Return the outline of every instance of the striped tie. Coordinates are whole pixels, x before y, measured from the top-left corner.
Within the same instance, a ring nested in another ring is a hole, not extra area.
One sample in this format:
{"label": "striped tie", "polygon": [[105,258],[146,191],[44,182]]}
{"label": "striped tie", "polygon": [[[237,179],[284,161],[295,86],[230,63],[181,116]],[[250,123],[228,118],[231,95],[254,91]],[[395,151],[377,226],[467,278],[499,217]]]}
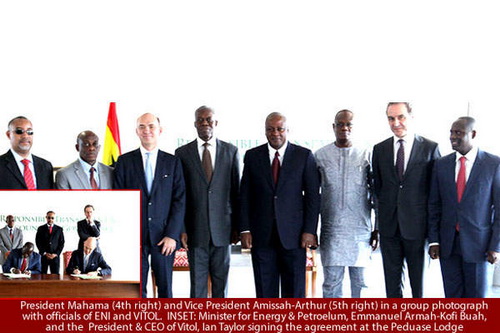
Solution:
{"label": "striped tie", "polygon": [[36,188],[35,184],[34,183],[33,175],[29,167],[30,160],[24,159],[20,162],[22,162],[24,166],[24,172],[23,174],[26,185],[28,190],[35,190]]}

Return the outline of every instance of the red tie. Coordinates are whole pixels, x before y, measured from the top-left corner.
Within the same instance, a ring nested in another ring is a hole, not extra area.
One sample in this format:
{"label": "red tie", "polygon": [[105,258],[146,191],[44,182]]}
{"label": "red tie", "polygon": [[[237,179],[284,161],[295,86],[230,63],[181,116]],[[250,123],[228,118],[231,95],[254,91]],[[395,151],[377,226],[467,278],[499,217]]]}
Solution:
{"label": "red tie", "polygon": [[278,151],[276,151],[275,156],[272,163],[272,173],[274,184],[276,185],[278,181],[280,168],[279,156],[280,156]]}
{"label": "red tie", "polygon": [[94,177],[95,172],[95,168],[91,167],[90,170],[90,183],[93,190],[95,190],[99,189],[99,188],[96,181]]}
{"label": "red tie", "polygon": [[27,267],[27,259],[28,258],[24,257],[22,263],[20,271],[21,269],[21,273],[25,271]]}
{"label": "red tie", "polygon": [[51,224],[49,227],[49,234],[53,233],[52,232],[53,227]]}
{"label": "red tie", "polygon": [[458,173],[456,185],[457,189],[457,195],[458,201],[460,204],[466,184],[466,164],[465,166],[466,159],[463,155],[459,160],[460,160],[460,168]]}
{"label": "red tie", "polygon": [[36,188],[31,170],[30,171],[29,165],[30,161],[26,159],[24,159],[20,162],[22,162],[24,166],[24,179],[28,190],[35,190]]}

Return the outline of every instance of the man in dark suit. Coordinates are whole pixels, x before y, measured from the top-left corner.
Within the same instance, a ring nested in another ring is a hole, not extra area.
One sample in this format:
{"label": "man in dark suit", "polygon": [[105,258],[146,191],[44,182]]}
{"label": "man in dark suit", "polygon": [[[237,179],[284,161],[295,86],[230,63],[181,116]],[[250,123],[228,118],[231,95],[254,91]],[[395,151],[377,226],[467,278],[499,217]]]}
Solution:
{"label": "man in dark suit", "polygon": [[227,284],[230,262],[230,242],[236,243],[239,239],[237,229],[239,174],[239,160],[237,148],[233,145],[215,138],[213,132],[217,124],[214,111],[206,106],[202,106],[195,111],[195,124],[198,134],[198,138],[190,143],[181,147],[176,150],[176,155],[182,162],[186,187],[186,203],[185,232],[181,236],[183,247],[187,248],[190,268],[191,288],[190,297],[197,298],[206,298],[208,294],[207,283],[210,274],[212,285],[212,297],[225,297],[227,292]]}
{"label": "man in dark suit", "polygon": [[21,249],[13,249],[10,253],[2,267],[4,273],[10,272],[16,274],[41,274],[41,264],[40,255],[34,251],[34,244],[30,242],[26,242]]}
{"label": "man in dark suit", "polygon": [[140,148],[120,156],[117,162],[115,170],[114,186],[118,189],[140,189],[142,198],[142,246],[141,250],[142,282],[142,296],[147,297],[146,289],[148,277],[149,265],[148,257],[151,257],[151,265],[157,283],[159,298],[172,297],[172,267],[176,248],[180,245],[180,236],[184,221],[185,207],[185,186],[181,162],[178,158],[158,149],[158,140],[162,130],[159,119],[152,114],[147,113],[138,118],[136,132],[141,142]]}
{"label": "man in dark suit", "polygon": [[33,143],[33,131],[31,121],[23,116],[18,116],[9,122],[6,134],[10,141],[11,149],[5,154],[0,156],[0,189],[26,189],[30,190],[43,189],[53,189],[53,169],[51,163],[39,157],[32,155],[30,151]]}
{"label": "man in dark suit", "polygon": [[111,189],[112,185],[113,169],[106,165],[97,161],[97,157],[100,149],[99,138],[94,132],[88,130],[79,133],[75,147],[79,154],[79,158],[64,168],[58,171],[56,175],[56,187],[59,189]]}
{"label": "man in dark suit", "polygon": [[431,178],[433,161],[440,156],[437,144],[412,132],[411,128],[413,117],[410,105],[405,102],[390,102],[387,107],[386,112],[389,124],[394,136],[376,145],[373,151],[373,161],[374,187],[376,207],[376,228],[380,233],[380,243],[383,262],[387,297],[394,298],[401,298],[404,260],[406,260],[413,297],[418,298],[423,297],[423,270],[424,266],[427,210],[426,210]]}
{"label": "man in dark suit", "polygon": [[86,219],[77,222],[77,230],[79,237],[78,249],[83,249],[83,245],[84,241],[91,237],[96,238],[96,251],[101,253],[99,246],[100,231],[101,223],[93,218],[94,207],[89,204],[84,207],[84,211]]}
{"label": "man in dark suit", "polygon": [[67,274],[86,274],[94,276],[98,275],[101,276],[107,275],[111,275],[112,271],[111,267],[107,264],[103,257],[101,253],[95,251],[96,245],[96,239],[93,237],[89,237],[84,243],[83,249],[79,249],[72,252],[72,255],[66,271]]}
{"label": "man in dark suit", "polygon": [[47,211],[46,218],[47,223],[39,227],[38,227],[35,240],[37,247],[42,258],[41,257],[42,274],[47,274],[49,266],[51,274],[59,274],[60,262],[60,256],[65,244],[63,230],[61,227],[54,224],[55,218],[55,213],[52,211]]}
{"label": "man in dark suit", "polygon": [[305,274],[306,248],[317,246],[317,229],[320,201],[319,188],[320,180],[318,170],[311,150],[289,143],[286,138],[288,130],[285,116],[276,112],[268,115],[265,124],[265,131],[268,143],[247,151],[244,160],[244,167],[241,185],[240,198],[241,211],[240,234],[243,248],[251,248],[257,298],[275,298],[280,296],[280,280],[281,282],[281,297],[305,297]]}
{"label": "man in dark suit", "polygon": [[472,117],[461,117],[452,124],[450,132],[450,141],[455,152],[437,160],[434,167],[429,204],[429,254],[432,259],[440,258],[445,296],[453,298],[479,298],[487,295],[492,265],[487,265],[498,262],[500,255],[500,216],[498,212],[500,205],[500,158],[479,149],[473,145],[473,140],[476,136],[475,121]]}

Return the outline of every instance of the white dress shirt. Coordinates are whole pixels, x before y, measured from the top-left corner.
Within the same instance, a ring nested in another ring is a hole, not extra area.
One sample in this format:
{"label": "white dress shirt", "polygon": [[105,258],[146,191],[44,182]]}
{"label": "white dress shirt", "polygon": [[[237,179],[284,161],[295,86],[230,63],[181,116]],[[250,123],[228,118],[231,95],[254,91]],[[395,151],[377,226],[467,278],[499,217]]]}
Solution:
{"label": "white dress shirt", "polygon": [[31,153],[29,153],[28,157],[25,158],[16,153],[14,150],[10,149],[15,159],[17,165],[22,175],[24,176],[24,165],[21,161],[25,159],[29,160],[31,162],[28,164],[32,174],[34,183],[35,184],[35,188],[37,187],[36,176],[33,162],[33,158]]}
{"label": "white dress shirt", "polygon": [[413,145],[415,138],[415,134],[408,133],[405,137],[401,138],[394,136],[394,165],[396,165],[397,156],[397,152],[400,146],[399,140],[401,139],[403,140],[404,150],[404,172],[406,172],[408,163],[410,158]]}
{"label": "white dress shirt", "polygon": [[[208,144],[207,148],[210,153],[211,160],[212,164],[212,169],[216,168],[215,167],[216,153],[217,150],[216,139],[213,135],[212,138],[205,143],[209,143]],[[196,140],[197,140],[198,153],[199,153],[200,161],[202,161],[203,157],[203,152],[205,148],[204,146],[205,142],[205,141],[204,141],[198,137]]]}
{"label": "white dress shirt", "polygon": [[277,150],[275,149],[268,143],[268,148],[270,161],[271,167],[274,159],[276,151],[278,151],[279,155],[278,160],[279,158],[280,165],[281,167],[283,161],[287,146],[288,146],[288,141],[286,141],[282,146],[282,147]]}
{"label": "white dress shirt", "polygon": [[157,148],[153,149],[152,151],[148,151],[143,147],[141,145],[140,150],[141,154],[143,163],[143,170],[145,170],[146,166],[146,160],[147,158],[146,153],[150,152],[150,157],[149,157],[152,170],[153,180],[155,173],[156,165],[158,154],[159,149]]}
{"label": "white dress shirt", "polygon": [[93,166],[89,164],[79,157],[79,160],[81,165],[90,183],[90,169],[93,167],[95,169],[94,174],[94,178],[98,186],[100,185],[99,176],[99,170],[97,160],[96,162]]}
{"label": "white dress shirt", "polygon": [[460,153],[456,152],[456,157],[455,178],[455,183],[457,180],[460,167],[460,158],[463,156],[466,158],[465,167],[465,174],[466,184],[468,180],[471,170],[476,158],[478,153],[478,149],[477,147],[473,147],[466,155],[462,155]]}

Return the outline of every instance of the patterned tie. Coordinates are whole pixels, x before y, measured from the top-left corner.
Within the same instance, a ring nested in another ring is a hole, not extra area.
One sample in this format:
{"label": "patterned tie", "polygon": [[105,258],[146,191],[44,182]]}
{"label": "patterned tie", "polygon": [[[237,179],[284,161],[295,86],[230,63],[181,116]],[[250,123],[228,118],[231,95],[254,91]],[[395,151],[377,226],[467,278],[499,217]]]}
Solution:
{"label": "patterned tie", "polygon": [[21,273],[25,271],[27,267],[27,259],[28,258],[24,257],[23,258],[22,264],[20,269]]}
{"label": "patterned tie", "polygon": [[150,157],[151,153],[146,151],[145,175],[146,182],[147,188],[149,194],[151,191],[153,179],[153,172]]}
{"label": "patterned tie", "polygon": [[35,190],[36,188],[31,170],[30,171],[29,165],[30,161],[26,159],[24,159],[21,161],[24,166],[24,174],[23,172],[25,182],[28,190]]}
{"label": "patterned tie", "polygon": [[202,166],[208,181],[209,182],[211,181],[213,172],[212,161],[210,152],[208,148],[210,144],[206,142],[203,144],[204,148],[202,156]]}
{"label": "patterned tie", "polygon": [[278,181],[280,169],[279,155],[280,156],[278,151],[276,151],[275,156],[272,163],[272,173],[274,184],[276,185]]}
{"label": "patterned tie", "polygon": [[401,181],[403,180],[404,168],[404,161],[405,157],[404,148],[404,142],[403,138],[398,140],[399,146],[399,148],[397,152],[396,161],[396,168],[399,180]]}
{"label": "patterned tie", "polygon": [[99,186],[98,186],[94,176],[95,174],[95,169],[96,168],[92,167],[90,169],[90,184],[93,190],[95,190],[99,189]]}

